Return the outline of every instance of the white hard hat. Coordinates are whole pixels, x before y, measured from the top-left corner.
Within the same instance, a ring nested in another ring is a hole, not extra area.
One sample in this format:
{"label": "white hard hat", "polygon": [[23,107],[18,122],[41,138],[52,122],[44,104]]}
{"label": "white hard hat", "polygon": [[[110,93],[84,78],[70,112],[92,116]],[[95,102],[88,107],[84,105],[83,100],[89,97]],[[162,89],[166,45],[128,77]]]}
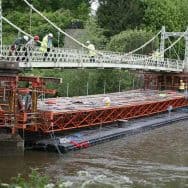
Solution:
{"label": "white hard hat", "polygon": [[86,40],[86,44],[89,44],[90,43],[89,39],[87,42]]}
{"label": "white hard hat", "polygon": [[51,33],[49,33],[48,36],[52,38],[53,38],[53,34]]}
{"label": "white hard hat", "polygon": [[29,39],[29,37],[25,35],[23,37],[25,41],[28,41]]}

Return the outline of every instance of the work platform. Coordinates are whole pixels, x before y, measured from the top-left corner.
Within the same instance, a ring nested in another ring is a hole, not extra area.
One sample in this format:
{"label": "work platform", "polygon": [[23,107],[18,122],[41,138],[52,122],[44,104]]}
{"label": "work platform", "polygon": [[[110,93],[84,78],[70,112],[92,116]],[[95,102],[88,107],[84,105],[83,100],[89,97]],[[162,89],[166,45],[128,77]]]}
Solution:
{"label": "work platform", "polygon": [[[147,116],[154,114],[181,107],[187,106],[188,104],[187,95],[172,91],[143,90],[132,90],[130,91],[115,93],[95,95],[76,97],[68,98],[70,97],[63,97],[50,99],[46,99],[43,101],[38,101],[38,110],[41,116],[41,121],[38,130],[47,133],[77,129],[85,127],[92,127],[98,125],[110,124],[122,120],[127,120]],[[104,100],[107,96],[111,101],[109,106],[106,106]]]}

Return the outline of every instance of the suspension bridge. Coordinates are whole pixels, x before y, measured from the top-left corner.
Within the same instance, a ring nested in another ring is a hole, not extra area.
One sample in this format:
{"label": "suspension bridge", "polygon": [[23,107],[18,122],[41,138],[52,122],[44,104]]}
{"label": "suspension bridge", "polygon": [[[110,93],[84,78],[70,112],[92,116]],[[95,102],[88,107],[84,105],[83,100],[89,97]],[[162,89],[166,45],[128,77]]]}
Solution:
{"label": "suspension bridge", "polygon": [[[10,46],[3,45],[3,41],[2,36],[3,26],[2,22],[4,21],[9,24],[23,34],[32,38],[34,37],[24,31],[2,15],[2,8],[0,8],[0,56],[1,60],[0,67],[2,69],[19,69],[42,68],[103,68],[128,69],[149,71],[160,72],[158,71],[179,73],[188,70],[188,29],[184,32],[166,32],[164,27],[151,39],[144,44],[138,48],[128,53],[119,53],[107,51],[95,51],[96,55],[92,61],[88,52],[89,48],[82,43],[65,32],[51,21],[26,0],[24,1],[31,9],[37,13],[56,29],[59,32],[70,38],[72,40],[77,43],[82,47],[81,50],[76,49],[54,48],[49,52],[47,57],[44,57],[44,53],[40,52],[39,48],[31,49],[22,48],[18,51],[10,55]],[[184,60],[176,59],[164,58],[166,52],[174,47],[182,38],[185,38],[185,56]],[[161,37],[160,48],[160,52],[158,56],[137,54],[135,53],[137,52],[145,47],[156,39],[157,37]],[[179,38],[165,49],[165,39],[171,36]]]}

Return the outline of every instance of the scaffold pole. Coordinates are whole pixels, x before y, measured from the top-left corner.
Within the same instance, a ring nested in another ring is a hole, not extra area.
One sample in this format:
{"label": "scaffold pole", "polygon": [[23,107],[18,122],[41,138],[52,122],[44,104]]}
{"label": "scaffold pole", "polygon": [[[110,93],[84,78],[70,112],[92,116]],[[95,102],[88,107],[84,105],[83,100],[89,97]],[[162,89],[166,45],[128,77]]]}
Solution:
{"label": "scaffold pole", "polygon": [[0,0],[0,56],[2,56],[2,0]]}

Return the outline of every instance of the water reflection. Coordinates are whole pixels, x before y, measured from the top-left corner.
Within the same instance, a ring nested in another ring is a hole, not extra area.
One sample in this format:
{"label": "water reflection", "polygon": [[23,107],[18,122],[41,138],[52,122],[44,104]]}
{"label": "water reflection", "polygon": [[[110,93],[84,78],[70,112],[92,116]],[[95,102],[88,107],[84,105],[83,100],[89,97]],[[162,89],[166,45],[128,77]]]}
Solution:
{"label": "water reflection", "polygon": [[0,157],[0,177],[7,182],[11,176],[14,176],[18,173],[28,174],[30,167],[35,168],[39,168],[42,172],[47,174],[55,179],[62,179],[71,187],[136,187],[140,188],[155,187],[176,188],[188,186],[188,138],[187,140],[188,129],[187,122],[181,122],[165,127],[140,134],[124,138],[106,143],[82,150],[66,154],[62,157],[60,157],[56,154],[52,153],[34,152],[26,152],[24,156],[12,156]]}

